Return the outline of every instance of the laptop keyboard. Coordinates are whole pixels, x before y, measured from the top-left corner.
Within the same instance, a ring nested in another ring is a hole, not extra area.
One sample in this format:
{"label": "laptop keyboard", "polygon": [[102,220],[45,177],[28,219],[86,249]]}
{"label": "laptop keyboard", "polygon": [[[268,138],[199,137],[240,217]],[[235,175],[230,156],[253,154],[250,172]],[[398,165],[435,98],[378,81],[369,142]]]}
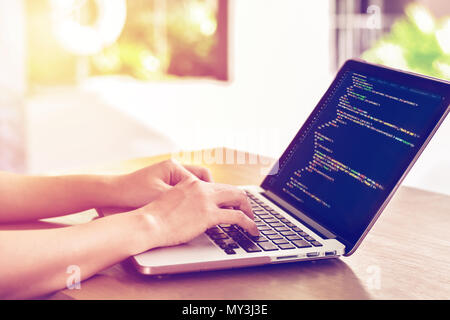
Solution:
{"label": "laptop keyboard", "polygon": [[286,250],[298,248],[317,247],[323,246],[322,244],[304,231],[292,223],[275,210],[270,207],[246,190],[255,216],[254,220],[261,234],[256,237],[251,235],[240,227],[236,225],[223,224],[209,229],[205,232],[214,242],[228,254],[234,254],[237,252],[233,249],[241,248],[249,253],[267,251]]}

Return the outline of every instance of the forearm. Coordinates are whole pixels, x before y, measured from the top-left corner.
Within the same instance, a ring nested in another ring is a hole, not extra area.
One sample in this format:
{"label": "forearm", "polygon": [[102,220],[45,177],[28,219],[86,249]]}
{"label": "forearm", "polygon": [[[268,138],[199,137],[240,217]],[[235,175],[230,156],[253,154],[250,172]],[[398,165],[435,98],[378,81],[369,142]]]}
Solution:
{"label": "forearm", "polygon": [[67,268],[73,265],[79,267],[81,280],[88,278],[98,272],[132,255],[152,248],[151,233],[147,220],[143,215],[134,213],[125,213],[99,219],[86,224],[63,228],[42,230],[0,231],[0,298],[26,298],[46,294],[66,287],[68,277]]}
{"label": "forearm", "polygon": [[117,206],[120,195],[120,186],[115,180],[116,176],[89,175],[55,176],[28,176],[6,173],[1,172],[0,175],[0,223],[40,219],[58,216],[82,211],[93,208]]}

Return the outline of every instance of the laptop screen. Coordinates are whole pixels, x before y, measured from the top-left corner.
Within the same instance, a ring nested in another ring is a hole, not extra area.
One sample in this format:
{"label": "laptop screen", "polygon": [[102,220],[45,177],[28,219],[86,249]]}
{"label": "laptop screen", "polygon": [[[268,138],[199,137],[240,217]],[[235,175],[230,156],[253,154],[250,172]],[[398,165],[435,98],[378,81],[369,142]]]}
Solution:
{"label": "laptop screen", "polygon": [[267,176],[261,186],[272,192],[344,240],[348,243],[355,244],[365,230],[439,121],[447,110],[450,91],[449,84],[371,65],[361,62],[350,60],[345,64],[324,96],[282,156],[279,161],[277,174]]}

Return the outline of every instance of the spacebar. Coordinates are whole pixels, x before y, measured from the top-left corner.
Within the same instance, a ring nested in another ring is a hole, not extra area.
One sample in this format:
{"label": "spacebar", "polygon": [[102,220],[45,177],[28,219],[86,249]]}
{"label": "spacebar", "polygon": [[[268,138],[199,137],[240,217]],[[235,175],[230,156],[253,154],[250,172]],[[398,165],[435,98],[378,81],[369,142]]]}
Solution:
{"label": "spacebar", "polygon": [[252,242],[250,240],[243,238],[242,238],[234,240],[247,252],[258,252],[262,251],[261,249]]}

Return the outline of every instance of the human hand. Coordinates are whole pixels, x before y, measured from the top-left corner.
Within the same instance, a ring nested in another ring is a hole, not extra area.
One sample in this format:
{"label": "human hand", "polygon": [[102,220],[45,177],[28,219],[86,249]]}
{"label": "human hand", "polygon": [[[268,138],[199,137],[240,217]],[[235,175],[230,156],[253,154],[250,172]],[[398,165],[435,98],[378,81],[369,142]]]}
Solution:
{"label": "human hand", "polygon": [[112,208],[98,208],[97,210],[101,216],[106,212],[113,213],[127,211],[141,207],[149,203],[176,184],[186,178],[193,178],[202,180],[206,182],[212,182],[212,178],[211,174],[207,168],[191,165],[182,165],[173,159],[169,159],[133,172],[129,174],[120,175],[113,178],[113,183],[118,190],[116,198],[116,205]]}
{"label": "human hand", "polygon": [[237,224],[254,236],[259,235],[259,231],[253,219],[254,218],[251,206],[244,191],[229,185],[205,182],[191,177],[182,181],[146,206],[134,211],[146,216],[150,226],[149,237],[149,248],[175,245],[187,242],[204,232],[209,228],[219,224]]}

